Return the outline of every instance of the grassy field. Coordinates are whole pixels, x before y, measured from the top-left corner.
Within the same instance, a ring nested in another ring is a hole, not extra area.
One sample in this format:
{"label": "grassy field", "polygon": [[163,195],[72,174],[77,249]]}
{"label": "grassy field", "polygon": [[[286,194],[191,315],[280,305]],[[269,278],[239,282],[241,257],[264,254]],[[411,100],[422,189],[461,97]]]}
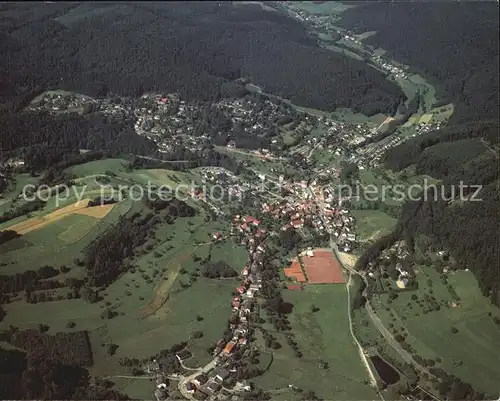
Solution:
{"label": "grassy field", "polygon": [[355,7],[354,5],[350,5],[344,4],[338,2],[324,1],[326,2],[316,4],[316,3],[308,1],[303,1],[299,2],[295,2],[292,7],[299,9],[315,14],[321,14],[332,15],[339,14],[350,8]]}
{"label": "grassy field", "polygon": [[[208,242],[215,231],[227,233],[229,225],[223,221],[217,222],[205,221],[205,213],[202,209],[198,215],[190,218],[178,218],[172,225],[164,224],[156,230],[155,237],[161,241],[148,251],[144,252],[133,261],[134,269],[123,275],[102,293],[104,300],[95,304],[89,304],[82,300],[63,300],[28,305],[20,299],[5,306],[7,315],[0,325],[4,329],[10,324],[20,327],[34,327],[40,323],[48,324],[51,332],[72,330],[65,327],[69,321],[76,323],[74,330],[86,329],[91,331],[91,338],[96,362],[92,374],[107,376],[128,374],[128,369],[119,366],[118,361],[120,357],[149,357],[174,344],[189,339],[192,331],[203,330],[204,336],[197,340],[190,340],[189,347],[195,355],[185,363],[194,366],[207,362],[212,356],[205,350],[221,337],[230,312],[231,295],[237,283],[233,280],[211,280],[199,277],[193,281],[191,276],[201,265],[192,258],[193,250],[201,259],[208,255],[209,245],[197,247]],[[68,241],[72,226],[87,227],[83,220],[96,219],[90,216],[75,214],[22,237],[31,243],[29,252],[16,253],[19,263],[2,267],[2,272],[13,273],[20,270],[19,265],[28,255],[56,266],[48,256],[56,258],[62,263],[66,261],[66,257],[77,255],[76,249],[80,250],[86,236],[56,253],[54,247]],[[238,271],[247,260],[246,250],[228,241],[214,245],[212,252],[214,260],[225,260]],[[166,279],[172,279],[166,302],[152,315],[145,317],[140,309],[149,302],[157,282]],[[143,386],[137,382],[118,380],[118,387],[141,399],[151,399],[151,386]],[[110,320],[100,318],[106,304],[118,315]],[[105,347],[109,342],[118,345],[117,354],[111,358],[107,355]],[[188,255],[179,266],[172,266],[171,261],[181,255]],[[118,215],[119,203],[103,219]],[[168,274],[173,267],[184,269],[173,276]],[[141,205],[134,203],[131,212],[141,210]],[[205,320],[199,320],[196,316],[202,316]],[[45,251],[49,253],[44,260]]]}
{"label": "grassy field", "polygon": [[27,185],[34,184],[38,183],[38,178],[29,176],[31,174],[17,174],[9,183],[7,189],[1,194],[0,199],[0,214],[7,212],[11,207],[12,204],[15,200],[15,203],[19,202],[21,199],[18,198],[22,193],[23,188]]}
{"label": "grassy field", "polygon": [[[305,391],[313,390],[319,396],[326,399],[339,399],[364,400],[377,398],[374,390],[365,383],[368,379],[368,374],[363,366],[356,347],[349,332],[347,310],[347,299],[345,285],[319,285],[317,286],[308,286],[302,291],[288,291],[283,293],[284,300],[294,305],[293,311],[289,317],[296,340],[303,355],[302,359],[298,359],[279,333],[274,333],[282,345],[281,349],[273,351],[273,362],[268,372],[254,380],[258,385],[270,389],[276,389],[285,387],[289,384],[294,384],[300,387]],[[282,395],[284,400],[300,399],[300,395],[290,392]],[[330,367],[326,370],[317,365],[320,360],[327,362]],[[320,309],[315,312],[310,312],[312,303]]]}
{"label": "grassy field", "polygon": [[454,106],[451,102],[450,104],[430,110],[431,111],[428,112],[433,114],[433,121],[446,121],[450,119],[454,111]]}
{"label": "grassy field", "polygon": [[354,113],[349,109],[338,109],[332,113],[332,118],[336,119],[340,121],[348,122],[353,123],[365,123],[369,124],[369,127],[376,127],[380,125],[387,117],[386,115],[382,114],[378,114],[368,117],[360,113]]}
{"label": "grassy field", "polygon": [[101,219],[76,213],[68,215],[42,226],[0,246],[0,253],[3,265],[0,269],[0,273],[7,274],[13,274],[45,265],[58,266],[62,264],[72,265],[74,257],[78,256],[83,248],[92,241],[101,233],[105,231],[110,225],[115,224],[120,216],[126,214],[131,207],[132,203],[129,199],[116,205]]}
{"label": "grassy field", "polygon": [[[102,301],[90,304],[82,300],[66,299],[68,289],[54,290],[53,301],[27,305],[22,294],[5,306],[7,315],[0,324],[0,328],[6,328],[11,324],[22,328],[33,327],[40,323],[48,324],[51,332],[90,329],[95,362],[92,373],[101,376],[128,375],[129,369],[119,366],[118,360],[123,357],[149,357],[178,342],[189,340],[189,348],[195,355],[187,361],[187,365],[197,366],[210,360],[211,356],[207,351],[222,335],[229,317],[231,296],[236,284],[235,279],[211,280],[193,275],[201,268],[200,260],[211,254],[213,261],[223,260],[239,272],[249,259],[246,249],[235,244],[229,239],[213,244],[212,235],[218,231],[227,236],[230,226],[226,220],[212,221],[200,204],[188,198],[187,203],[199,210],[194,217],[178,218],[171,224],[161,224],[131,263],[133,268],[121,276],[101,293]],[[86,246],[123,215],[148,212],[145,204],[127,199],[111,206],[99,207],[98,212],[87,208],[78,213],[74,212],[57,219],[50,217],[63,213],[66,207],[76,200],[73,196],[58,206],[51,198],[42,212],[33,213],[33,218],[47,222],[16,239],[0,246],[1,265],[0,274],[13,274],[47,265],[58,267],[63,264],[71,267],[70,272],[57,276],[61,280],[70,277],[84,278],[84,268],[76,267],[73,259],[79,255]],[[99,195],[100,186],[95,177],[106,174],[112,184],[124,183],[146,185],[150,181],[156,185],[167,185],[171,187],[196,181],[199,176],[193,173],[183,173],[166,170],[143,170],[127,171],[124,159],[107,159],[72,167],[66,171],[75,176],[78,190],[86,186],[86,194]],[[152,387],[150,382],[117,380],[117,385],[131,396],[141,399],[150,399]],[[145,315],[142,310],[153,298],[159,296],[161,301],[154,313]],[[106,346],[109,342],[118,345],[117,354],[111,357],[107,355]],[[101,315],[107,306],[117,314],[111,319],[103,319]],[[203,329],[203,338],[190,341],[190,333]],[[31,223],[25,218],[7,224],[21,223],[23,228]],[[19,177],[17,186],[27,182],[28,177]],[[70,321],[77,325],[72,330],[67,327]],[[13,187],[14,194],[18,189]]]}
{"label": "grassy field", "polygon": [[[459,297],[453,306],[454,299],[447,287],[441,280],[439,275],[433,267],[419,266],[417,270],[418,290],[399,293],[398,298],[387,304],[387,295],[378,295],[375,302],[379,316],[385,324],[400,333],[405,334],[407,343],[411,345],[419,356],[437,361],[436,365],[457,376],[480,391],[496,394],[500,377],[500,368],[496,362],[497,354],[500,344],[499,328],[493,321],[493,316],[500,316],[499,310],[495,308],[480,293],[476,280],[471,272],[463,271],[453,272],[447,275],[448,282]],[[435,307],[431,308],[430,297],[434,297],[434,305],[439,305],[439,310]],[[458,332],[451,332],[454,327]]]}
{"label": "grassy field", "polygon": [[394,218],[379,210],[353,210],[353,215],[356,220],[356,232],[362,242],[367,241],[372,241],[382,236],[390,233],[396,225],[397,219]]}

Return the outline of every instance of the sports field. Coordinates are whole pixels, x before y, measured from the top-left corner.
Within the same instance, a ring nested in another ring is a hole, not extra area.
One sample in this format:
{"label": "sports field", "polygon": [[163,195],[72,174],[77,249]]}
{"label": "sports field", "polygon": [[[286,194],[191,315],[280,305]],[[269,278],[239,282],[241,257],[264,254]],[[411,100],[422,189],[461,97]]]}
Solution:
{"label": "sports field", "polygon": [[304,282],[307,280],[306,279],[299,261],[296,259],[291,262],[291,266],[287,268],[283,268],[285,276],[292,280],[294,280],[300,282]]}
{"label": "sports field", "polygon": [[308,284],[337,283],[345,283],[345,279],[339,262],[334,254],[329,249],[314,249],[312,258],[307,256],[303,257],[303,262],[307,277]]}

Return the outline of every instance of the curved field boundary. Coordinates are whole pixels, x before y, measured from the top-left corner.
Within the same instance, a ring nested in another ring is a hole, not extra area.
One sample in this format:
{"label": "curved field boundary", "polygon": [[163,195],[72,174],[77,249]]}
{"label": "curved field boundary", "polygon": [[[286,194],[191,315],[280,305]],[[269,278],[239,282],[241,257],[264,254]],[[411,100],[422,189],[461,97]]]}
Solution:
{"label": "curved field boundary", "polygon": [[99,219],[101,219],[105,217],[113,208],[115,204],[109,204],[105,205],[101,205],[92,207],[89,207],[75,211],[75,213],[92,217]]}
{"label": "curved field boundary", "polygon": [[[70,243],[67,239],[63,239],[67,244],[57,249],[57,251],[60,251],[68,246],[73,244],[83,239],[88,236],[97,237],[100,231],[104,227],[114,224],[118,220],[120,216],[125,215],[130,210],[132,206],[131,202],[125,204],[126,200],[112,205],[114,206],[106,215],[106,216],[100,219],[95,219],[98,221],[94,224],[88,230],[84,230],[78,238],[72,238]],[[60,234],[61,237],[64,234]]]}
{"label": "curved field boundary", "polygon": [[34,217],[20,223],[5,228],[9,230],[16,231],[20,235],[26,234],[32,231],[39,229],[60,219],[68,215],[70,215],[81,209],[87,208],[90,199],[85,199],[70,205],[62,208],[56,211],[40,217]]}

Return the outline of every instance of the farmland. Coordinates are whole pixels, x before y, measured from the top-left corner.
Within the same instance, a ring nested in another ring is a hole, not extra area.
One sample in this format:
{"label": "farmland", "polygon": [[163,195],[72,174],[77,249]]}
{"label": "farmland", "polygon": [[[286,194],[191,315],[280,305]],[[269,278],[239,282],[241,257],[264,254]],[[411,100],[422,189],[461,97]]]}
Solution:
{"label": "farmland", "polygon": [[34,217],[17,224],[7,226],[8,229],[17,232],[20,236],[52,224],[57,221],[80,211],[88,207],[89,199],[85,199],[81,201],[62,208],[56,211],[41,217]]}
{"label": "farmland", "polygon": [[356,220],[356,232],[359,236],[361,242],[372,241],[391,232],[395,226],[397,221],[396,219],[379,210],[354,210],[353,215]]}
{"label": "farmland", "polygon": [[[346,287],[340,284],[331,285],[306,286],[304,290],[290,291],[283,293],[284,301],[294,305],[293,310],[288,317],[303,357],[298,359],[279,333],[275,333],[283,348],[273,351],[273,363],[265,374],[254,381],[258,384],[266,388],[274,389],[286,387],[290,383],[298,385],[306,391],[313,390],[317,395],[326,399],[375,399],[376,395],[373,389],[367,385],[368,374],[363,366],[354,342],[349,332],[346,300],[347,302]],[[300,397],[292,393],[282,394],[282,399],[299,399]],[[326,369],[319,366],[320,361],[328,363]],[[318,309],[312,313],[310,305],[315,305]]]}
{"label": "farmland", "polygon": [[[203,260],[224,261],[237,271],[241,270],[248,260],[246,248],[236,245],[231,239],[216,242],[210,237],[217,231],[228,234],[229,225],[225,220],[211,221],[209,214],[199,204],[187,199],[187,204],[196,209],[197,215],[190,217],[178,217],[171,222],[157,225],[153,236],[140,248],[132,260],[132,268],[101,292],[102,300],[93,304],[80,299],[66,299],[68,289],[54,289],[50,301],[26,304],[22,293],[4,306],[6,315],[0,325],[3,330],[10,325],[22,328],[37,328],[40,323],[48,325],[50,333],[80,330],[89,330],[95,361],[90,373],[103,377],[130,374],[130,369],[119,365],[120,358],[147,358],[177,343],[188,340],[193,357],[186,361],[187,365],[197,366],[210,360],[211,356],[207,349],[221,337],[230,311],[230,300],[236,284],[234,279],[214,280],[198,276]],[[2,258],[1,274],[14,274],[45,265],[54,266],[67,265],[71,270],[56,277],[63,281],[67,278],[81,278],[85,276],[84,268],[74,265],[74,258],[82,254],[83,249],[108,228],[117,223],[120,216],[149,213],[146,203],[126,198],[118,203],[102,206],[86,207],[89,200],[101,195],[101,187],[96,178],[106,176],[110,185],[138,185],[146,187],[150,181],[154,186],[165,185],[173,188],[177,185],[200,181],[197,175],[166,170],[127,170],[125,160],[109,159],[78,165],[67,170],[74,177],[78,190],[91,195],[75,207],[76,195],[70,196],[58,206],[51,198],[43,210],[5,223],[2,227],[17,230],[22,236],[0,246]],[[115,378],[117,387],[133,397],[150,398],[151,387],[137,381]],[[117,346],[115,355],[110,356],[105,349],[110,344]],[[190,340],[190,333],[203,330],[203,337]],[[111,318],[103,318],[104,310],[112,310]]]}
{"label": "farmland", "polygon": [[[417,270],[418,290],[398,292],[397,298],[388,303],[388,294],[377,295],[372,302],[386,327],[390,327],[392,331],[403,335],[405,342],[414,348],[416,354],[427,361],[432,360],[435,365],[469,383],[480,391],[495,395],[498,388],[497,379],[500,373],[496,363],[496,351],[500,345],[497,326],[492,319],[500,313],[480,293],[477,283],[470,271],[459,271],[448,273],[446,285],[432,266],[418,266]],[[385,352],[389,352],[390,359],[396,356],[378,341],[379,334],[373,327],[357,324],[361,336],[367,343],[376,344]],[[455,292],[455,296],[450,292],[449,287]],[[361,312],[357,312],[359,320]]]}

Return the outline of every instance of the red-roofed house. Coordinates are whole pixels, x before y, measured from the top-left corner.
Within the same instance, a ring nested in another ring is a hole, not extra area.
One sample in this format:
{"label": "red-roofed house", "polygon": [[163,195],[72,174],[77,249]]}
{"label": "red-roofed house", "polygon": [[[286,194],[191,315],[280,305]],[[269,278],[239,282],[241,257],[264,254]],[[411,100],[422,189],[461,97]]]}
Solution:
{"label": "red-roofed house", "polygon": [[258,226],[260,223],[260,221],[250,216],[245,216],[243,219],[244,223],[251,224],[255,226]]}
{"label": "red-roofed house", "polygon": [[299,228],[303,227],[304,223],[304,221],[300,219],[296,220],[293,220],[291,223],[291,225],[295,228]]}

